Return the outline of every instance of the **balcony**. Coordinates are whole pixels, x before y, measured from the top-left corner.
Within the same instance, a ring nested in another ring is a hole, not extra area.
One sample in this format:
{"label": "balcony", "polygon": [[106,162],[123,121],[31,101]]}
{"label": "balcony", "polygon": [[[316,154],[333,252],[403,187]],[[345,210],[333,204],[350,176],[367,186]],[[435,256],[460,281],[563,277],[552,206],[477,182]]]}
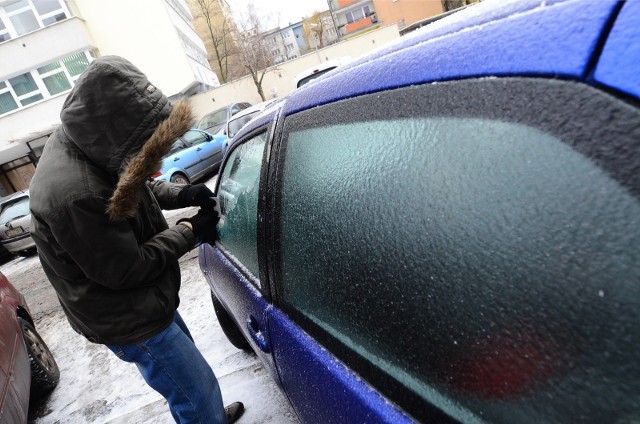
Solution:
{"label": "balcony", "polygon": [[0,61],[0,80],[13,75],[19,74],[73,53],[84,50],[91,50],[95,48],[94,44],[84,21],[76,16],[0,44],[0,57],[12,59]]}
{"label": "balcony", "polygon": [[370,16],[367,16],[362,19],[345,25],[344,30],[345,28],[345,35],[350,34],[357,31],[367,27],[370,26],[376,22],[377,22],[377,18],[375,22],[374,22]]}

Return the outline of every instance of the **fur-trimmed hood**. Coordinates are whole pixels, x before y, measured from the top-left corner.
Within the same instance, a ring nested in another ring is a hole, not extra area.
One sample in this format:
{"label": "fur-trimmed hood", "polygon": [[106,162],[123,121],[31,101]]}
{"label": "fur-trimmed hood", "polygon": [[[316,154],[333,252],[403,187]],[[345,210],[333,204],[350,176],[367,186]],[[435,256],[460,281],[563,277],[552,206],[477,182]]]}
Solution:
{"label": "fur-trimmed hood", "polygon": [[140,188],[150,176],[160,168],[162,157],[168,153],[175,139],[185,133],[192,125],[193,120],[190,107],[185,101],[172,106],[165,95],[149,81],[143,73],[126,59],[116,56],[104,56],[93,61],[77,82],[64,104],[61,114],[62,129],[69,140],[93,163],[118,179],[117,185],[111,198],[107,212],[113,220],[121,220],[134,215],[137,207]]}

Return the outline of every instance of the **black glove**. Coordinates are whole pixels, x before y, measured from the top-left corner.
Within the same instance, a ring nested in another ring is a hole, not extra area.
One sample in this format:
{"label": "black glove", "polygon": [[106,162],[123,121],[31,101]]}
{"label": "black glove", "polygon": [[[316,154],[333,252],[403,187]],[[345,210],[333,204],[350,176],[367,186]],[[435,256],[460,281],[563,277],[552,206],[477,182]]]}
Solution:
{"label": "black glove", "polygon": [[198,245],[204,242],[213,245],[217,237],[217,232],[216,225],[219,220],[219,216],[216,210],[200,209],[196,215],[189,218],[179,220],[177,224],[185,221],[190,223],[192,227],[192,230],[196,238],[196,244]]}
{"label": "black glove", "polygon": [[215,208],[216,202],[212,198],[214,195],[212,191],[204,184],[197,184],[193,185],[186,185],[178,194],[178,207],[198,206],[209,209]]}

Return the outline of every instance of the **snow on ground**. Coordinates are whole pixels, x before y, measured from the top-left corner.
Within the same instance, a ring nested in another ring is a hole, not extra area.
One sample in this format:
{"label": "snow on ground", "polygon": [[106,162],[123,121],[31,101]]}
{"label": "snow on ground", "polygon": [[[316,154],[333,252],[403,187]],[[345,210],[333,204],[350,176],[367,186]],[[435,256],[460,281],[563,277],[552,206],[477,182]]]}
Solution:
{"label": "snow on ground", "polygon": [[[106,347],[90,343],[71,329],[42,271],[37,256],[18,258],[0,267],[2,271],[25,296],[36,319],[36,327],[54,354],[61,371],[60,383],[47,399],[31,409],[29,421],[34,424],[67,423],[107,423],[111,424],[148,423],[172,423],[173,419],[163,398],[145,384],[134,365],[120,361]],[[182,282],[179,311],[190,329],[196,343],[218,377],[225,405],[240,399],[247,409],[239,424],[294,424],[299,422],[288,402],[255,355],[250,355],[232,346],[225,337],[217,321],[211,302],[209,289],[199,268],[196,248],[181,259]],[[166,212],[169,223],[174,223],[177,219],[195,214],[195,207]]]}

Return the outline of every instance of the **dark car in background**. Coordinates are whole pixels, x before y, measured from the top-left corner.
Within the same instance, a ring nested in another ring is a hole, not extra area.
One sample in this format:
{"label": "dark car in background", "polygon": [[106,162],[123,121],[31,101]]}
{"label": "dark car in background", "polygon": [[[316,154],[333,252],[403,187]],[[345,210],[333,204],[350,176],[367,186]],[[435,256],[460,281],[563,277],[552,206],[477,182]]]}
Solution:
{"label": "dark car in background", "polygon": [[29,205],[30,201],[29,196],[29,190],[15,193],[0,199],[0,242],[5,249],[12,254],[27,256],[36,252],[36,246],[30,234],[31,216]]}
{"label": "dark car in background", "polygon": [[190,129],[182,136],[175,140],[170,151],[163,159],[160,171],[152,176],[152,178],[179,184],[187,184],[196,181],[217,170],[221,163],[228,145],[228,138],[224,135],[215,135],[196,129]]}
{"label": "dark car in background", "polygon": [[2,273],[0,273],[0,405],[0,423],[12,424],[27,423],[27,418],[30,398],[39,398],[54,389],[59,381],[59,369],[51,352],[42,338],[36,330],[30,312],[23,295],[16,290]]}
{"label": "dark car in background", "polygon": [[235,114],[251,106],[253,104],[246,102],[240,102],[238,103],[233,103],[209,113],[205,114],[198,122],[196,127],[201,130],[205,130],[211,133],[216,134],[222,130],[224,130],[226,122]]}
{"label": "dark car in background", "polygon": [[431,24],[307,84],[243,127],[230,144],[215,189],[221,209],[217,243],[200,246],[199,259],[221,326],[234,346],[255,352],[287,396],[303,423],[495,422],[500,423],[634,423],[640,420],[640,76],[640,1],[496,1],[486,0]]}

